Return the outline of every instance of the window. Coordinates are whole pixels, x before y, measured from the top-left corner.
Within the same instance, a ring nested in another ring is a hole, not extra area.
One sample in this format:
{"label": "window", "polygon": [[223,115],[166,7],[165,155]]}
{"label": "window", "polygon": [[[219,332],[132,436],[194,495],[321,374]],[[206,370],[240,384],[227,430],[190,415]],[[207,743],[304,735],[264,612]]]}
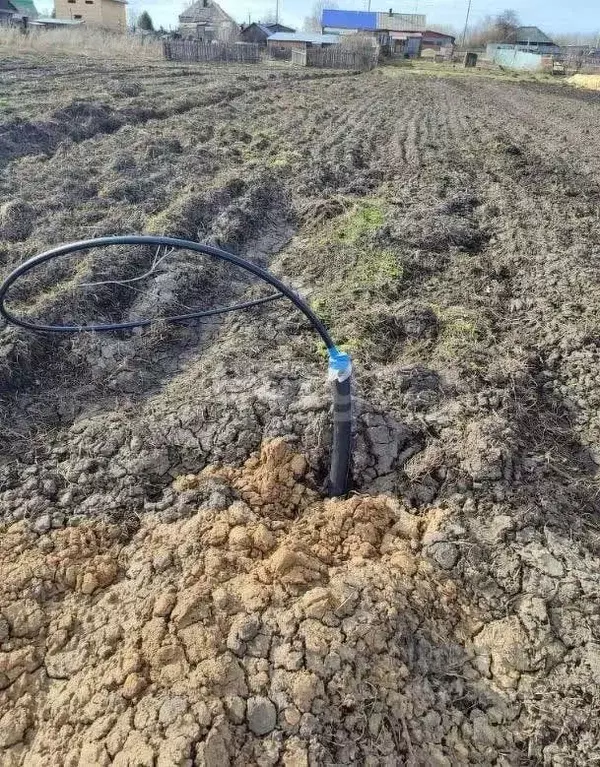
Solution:
{"label": "window", "polygon": [[75,15],[72,17],[76,20],[81,20],[82,18],[82,16],[80,15]]}
{"label": "window", "polygon": [[85,0],[85,4],[92,5],[94,2],[94,0]]}
{"label": "window", "polygon": [[68,3],[73,4],[75,4],[76,0],[68,0]]}

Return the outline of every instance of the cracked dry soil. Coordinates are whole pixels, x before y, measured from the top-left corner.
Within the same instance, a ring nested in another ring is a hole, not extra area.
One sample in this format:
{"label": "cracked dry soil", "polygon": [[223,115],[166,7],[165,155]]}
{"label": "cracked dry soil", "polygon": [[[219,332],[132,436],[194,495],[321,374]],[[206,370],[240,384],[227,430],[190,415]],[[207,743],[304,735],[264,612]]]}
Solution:
{"label": "cracked dry soil", "polygon": [[[360,76],[283,69],[186,67],[158,62],[135,69],[121,62],[6,56],[1,87],[6,110],[0,130],[0,263],[3,273],[27,256],[68,240],[114,233],[166,233],[215,243],[266,265],[304,294],[356,360],[354,494],[346,500],[326,501],[318,494],[329,462],[330,406],[322,355],[303,319],[279,305],[259,308],[212,326],[156,327],[141,333],[57,338],[3,328],[0,356],[0,765],[330,765],[544,765],[566,767],[599,763],[600,582],[598,529],[600,252],[599,95],[544,84],[382,70]],[[148,295],[100,292],[74,304],[78,281],[98,279],[99,262],[85,259],[20,285],[14,299],[39,319],[132,318],[148,310]],[[163,263],[153,300],[159,310],[197,299],[207,306],[257,297],[255,284],[185,255]],[[120,252],[121,279],[144,272],[153,254]],[[103,261],[105,279],[116,265]]]}

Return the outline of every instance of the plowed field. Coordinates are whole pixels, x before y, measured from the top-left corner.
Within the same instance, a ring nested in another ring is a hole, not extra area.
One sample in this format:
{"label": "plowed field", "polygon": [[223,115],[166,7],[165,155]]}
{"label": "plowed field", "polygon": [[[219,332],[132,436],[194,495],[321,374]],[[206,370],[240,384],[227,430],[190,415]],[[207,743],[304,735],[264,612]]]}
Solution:
{"label": "plowed field", "polygon": [[[190,67],[31,57],[4,58],[0,66],[0,264],[3,274],[25,258],[62,242],[110,234],[160,233],[216,244],[267,266],[308,299],[355,361],[355,443],[352,496],[324,501],[321,492],[328,465],[331,415],[323,352],[302,317],[279,301],[207,324],[164,325],[111,335],[40,336],[4,327],[0,350],[0,765],[338,765],[579,765],[600,763],[598,700],[600,657],[600,334],[600,94],[540,83],[383,69],[363,75],[277,68]],[[15,307],[40,321],[129,320],[179,306],[205,306],[257,297],[260,289],[239,274],[191,256],[163,257],[147,290],[81,291],[100,268],[93,258],[41,273],[14,290]],[[105,281],[130,280],[147,270],[156,254],[121,250],[101,265]]]}

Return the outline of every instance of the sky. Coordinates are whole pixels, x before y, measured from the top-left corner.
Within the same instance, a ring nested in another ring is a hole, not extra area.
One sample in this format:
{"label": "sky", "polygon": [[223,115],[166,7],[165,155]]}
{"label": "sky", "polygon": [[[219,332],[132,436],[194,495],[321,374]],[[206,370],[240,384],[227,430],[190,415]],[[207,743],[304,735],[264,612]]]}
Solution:
{"label": "sky", "polygon": [[[504,0],[500,2],[485,0],[472,0],[471,21],[475,24],[486,16],[500,12],[508,7],[517,11],[523,25],[535,25],[550,33],[592,33],[600,30],[600,0]],[[468,0],[408,0],[402,4],[389,0],[372,0],[372,10],[387,11],[392,6],[395,12],[427,14],[427,26],[435,28],[436,24],[451,25],[461,31],[464,25]],[[162,25],[166,28],[177,26],[177,16],[190,3],[183,0],[130,0],[129,7],[135,14],[147,9],[157,26]],[[276,0],[221,0],[220,5],[239,22],[247,22],[249,17],[254,21],[259,21],[267,15],[274,13]],[[301,29],[305,16],[309,14],[313,0],[280,0],[280,17],[282,22]],[[365,11],[368,0],[337,0],[338,7]],[[41,11],[53,6],[50,0],[37,0]]]}

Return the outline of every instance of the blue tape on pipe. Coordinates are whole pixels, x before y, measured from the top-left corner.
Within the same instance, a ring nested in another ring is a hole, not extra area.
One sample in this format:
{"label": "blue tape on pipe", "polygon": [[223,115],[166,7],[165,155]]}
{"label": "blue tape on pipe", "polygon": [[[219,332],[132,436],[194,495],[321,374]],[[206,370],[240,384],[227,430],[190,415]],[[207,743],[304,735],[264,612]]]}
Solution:
{"label": "blue tape on pipe", "polygon": [[352,364],[350,355],[340,350],[336,347],[333,347],[328,350],[329,354],[329,360],[328,377],[330,381],[337,381],[341,382],[349,378],[352,372]]}

